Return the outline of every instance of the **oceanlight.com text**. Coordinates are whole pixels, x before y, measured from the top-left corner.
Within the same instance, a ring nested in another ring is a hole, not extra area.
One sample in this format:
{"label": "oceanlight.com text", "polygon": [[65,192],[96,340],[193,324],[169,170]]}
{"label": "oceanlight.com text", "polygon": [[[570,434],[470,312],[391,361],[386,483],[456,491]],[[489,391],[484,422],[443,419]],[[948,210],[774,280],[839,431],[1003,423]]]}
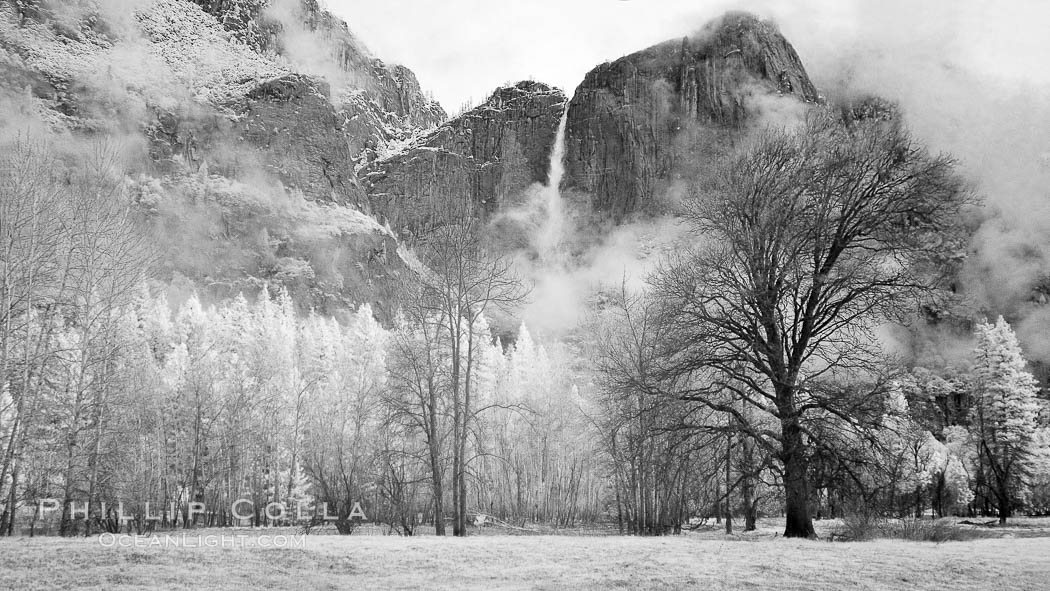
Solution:
{"label": "oceanlight.com text", "polygon": [[192,535],[155,534],[147,536],[118,535],[110,533],[104,533],[98,536],[99,544],[104,547],[139,548],[216,548],[231,549],[251,547],[268,548],[305,548],[305,534],[288,535],[265,535],[229,534]]}

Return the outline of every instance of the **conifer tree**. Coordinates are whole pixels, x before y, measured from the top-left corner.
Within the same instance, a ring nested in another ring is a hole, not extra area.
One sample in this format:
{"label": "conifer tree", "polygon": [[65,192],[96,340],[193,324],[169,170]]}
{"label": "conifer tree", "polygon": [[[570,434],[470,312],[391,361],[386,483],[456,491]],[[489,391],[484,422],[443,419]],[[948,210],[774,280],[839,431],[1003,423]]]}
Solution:
{"label": "conifer tree", "polygon": [[1036,380],[1027,369],[1020,345],[1013,330],[1000,316],[995,324],[983,323],[976,327],[975,364],[973,374],[975,391],[972,424],[984,478],[982,486],[994,501],[1001,523],[1005,523],[1016,507],[1023,503],[1036,424]]}

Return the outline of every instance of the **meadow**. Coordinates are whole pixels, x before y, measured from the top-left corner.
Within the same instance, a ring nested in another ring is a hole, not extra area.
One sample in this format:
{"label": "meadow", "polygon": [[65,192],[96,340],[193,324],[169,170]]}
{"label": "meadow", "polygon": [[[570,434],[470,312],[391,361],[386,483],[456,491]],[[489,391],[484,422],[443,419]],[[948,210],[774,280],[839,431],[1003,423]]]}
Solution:
{"label": "meadow", "polygon": [[[866,542],[785,539],[777,535],[775,522],[763,522],[758,531],[728,536],[713,528],[672,537],[639,537],[580,535],[511,535],[494,529],[466,538],[310,535],[295,539],[291,530],[204,530],[188,533],[180,545],[116,544],[113,539],[40,537],[0,539],[0,587],[12,589],[228,589],[265,588],[344,589],[758,589],[779,591],[844,589],[985,591],[1050,589],[1050,542],[1046,522],[1017,520],[1008,527],[983,533],[977,540],[939,543],[882,539]],[[222,535],[239,540],[231,547],[206,547],[202,540]],[[275,534],[300,542],[273,548]]]}

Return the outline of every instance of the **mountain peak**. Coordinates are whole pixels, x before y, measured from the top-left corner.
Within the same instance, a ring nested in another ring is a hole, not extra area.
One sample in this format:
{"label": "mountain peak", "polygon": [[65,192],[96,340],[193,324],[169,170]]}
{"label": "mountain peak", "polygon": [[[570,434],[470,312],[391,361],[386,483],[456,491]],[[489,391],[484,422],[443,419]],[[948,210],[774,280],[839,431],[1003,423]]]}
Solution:
{"label": "mountain peak", "polygon": [[593,196],[596,208],[618,220],[636,211],[652,211],[696,163],[696,154],[718,145],[717,137],[743,128],[759,118],[771,99],[784,99],[794,103],[817,102],[818,94],[793,47],[781,34],[775,24],[744,12],[730,12],[711,22],[689,37],[669,40],[591,69],[577,89],[569,107],[567,157],[567,182]]}
{"label": "mountain peak", "polygon": [[686,46],[693,51],[694,57],[711,59],[720,56],[728,61],[737,56],[743,63],[746,69],[758,78],[775,83],[779,91],[799,95],[806,100],[817,100],[817,94],[794,48],[781,33],[774,21],[761,19],[752,13],[741,11],[731,11],[708,23],[692,36],[687,39]]}

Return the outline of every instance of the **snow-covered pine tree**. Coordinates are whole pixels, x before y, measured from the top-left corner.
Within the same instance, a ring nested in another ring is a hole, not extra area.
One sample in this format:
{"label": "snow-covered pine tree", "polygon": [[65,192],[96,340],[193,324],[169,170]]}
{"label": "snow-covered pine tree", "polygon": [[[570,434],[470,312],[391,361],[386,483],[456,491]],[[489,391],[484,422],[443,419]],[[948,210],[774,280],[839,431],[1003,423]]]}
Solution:
{"label": "snow-covered pine tree", "polygon": [[983,490],[992,498],[1002,524],[1024,502],[1026,482],[1036,425],[1036,395],[1038,388],[1036,380],[1026,368],[1026,362],[1015,333],[1001,315],[995,324],[984,323],[977,325],[974,372],[974,404],[972,412],[972,429],[977,445],[983,477]]}

